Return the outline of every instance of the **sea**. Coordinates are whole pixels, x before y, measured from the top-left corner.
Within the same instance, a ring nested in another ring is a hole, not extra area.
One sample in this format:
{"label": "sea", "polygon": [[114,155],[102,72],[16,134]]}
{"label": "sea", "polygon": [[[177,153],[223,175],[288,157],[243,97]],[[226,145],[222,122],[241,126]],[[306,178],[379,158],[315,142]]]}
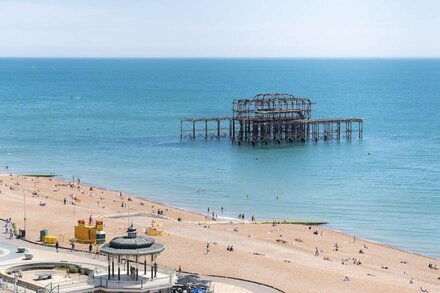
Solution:
{"label": "sea", "polygon": [[[55,174],[64,179],[80,178],[82,182],[117,190],[205,214],[209,206],[219,217],[234,218],[243,213],[247,219],[254,215],[259,220],[325,221],[330,228],[440,259],[440,59],[104,59],[52,59],[0,59],[0,172],[26,174]],[[364,139],[272,145],[234,145],[228,140],[180,139],[180,117],[231,116],[233,99],[252,98],[257,94],[274,92],[309,98],[314,102],[312,117],[364,117]]]}

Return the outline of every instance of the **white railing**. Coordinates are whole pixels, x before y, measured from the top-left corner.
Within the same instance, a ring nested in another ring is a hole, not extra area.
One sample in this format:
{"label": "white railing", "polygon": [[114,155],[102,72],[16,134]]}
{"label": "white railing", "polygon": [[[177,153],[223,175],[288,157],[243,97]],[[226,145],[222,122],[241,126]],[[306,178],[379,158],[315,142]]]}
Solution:
{"label": "white railing", "polygon": [[0,286],[0,291],[5,290],[9,290],[12,292],[23,293],[27,293],[38,292],[34,290],[21,285],[15,284],[5,279],[3,279],[3,283]]}
{"label": "white railing", "polygon": [[86,283],[95,287],[102,287],[114,289],[131,288],[140,288],[142,289],[156,287],[162,285],[167,285],[174,284],[177,279],[176,273],[166,277],[155,278],[152,280],[131,281],[121,280],[109,280],[104,277],[94,278],[89,278]]}

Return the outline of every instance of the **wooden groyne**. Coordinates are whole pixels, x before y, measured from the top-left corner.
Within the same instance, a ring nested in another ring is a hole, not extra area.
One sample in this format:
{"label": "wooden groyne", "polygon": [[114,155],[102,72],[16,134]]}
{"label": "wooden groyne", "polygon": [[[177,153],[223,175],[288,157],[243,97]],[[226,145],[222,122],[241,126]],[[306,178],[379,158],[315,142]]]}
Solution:
{"label": "wooden groyne", "polygon": [[325,141],[357,138],[362,140],[363,132],[363,118],[328,118],[312,119],[312,102],[306,98],[297,98],[289,94],[260,94],[251,99],[239,99],[233,101],[233,112],[231,117],[189,118],[181,119],[181,138],[197,139],[195,138],[212,139],[230,138],[233,143],[249,143],[253,144],[260,143],[302,142],[323,140]]}

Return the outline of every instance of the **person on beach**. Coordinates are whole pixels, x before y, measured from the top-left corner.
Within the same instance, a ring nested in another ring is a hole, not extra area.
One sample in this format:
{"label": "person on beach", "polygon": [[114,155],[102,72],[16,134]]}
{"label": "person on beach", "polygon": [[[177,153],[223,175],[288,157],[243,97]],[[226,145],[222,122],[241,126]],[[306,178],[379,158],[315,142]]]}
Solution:
{"label": "person on beach", "polygon": [[71,242],[71,252],[74,252],[75,250],[75,243],[73,242]]}
{"label": "person on beach", "polygon": [[5,281],[4,282],[3,278],[0,277],[0,289],[7,289],[7,285]]}
{"label": "person on beach", "polygon": [[95,254],[94,258],[98,258],[99,259],[100,250],[99,246],[96,246]]}
{"label": "person on beach", "polygon": [[89,254],[93,253],[92,252],[92,245],[90,242],[89,247]]}
{"label": "person on beach", "polygon": [[208,241],[206,248],[206,254],[210,253],[209,252],[209,248],[210,244]]}
{"label": "person on beach", "polygon": [[136,271],[134,267],[132,265],[130,268],[130,276],[133,281],[135,278],[135,273]]}
{"label": "person on beach", "polygon": [[57,254],[59,251],[59,243],[60,242],[56,241],[55,247],[56,249]]}
{"label": "person on beach", "polygon": [[319,256],[319,252],[317,247],[315,247],[315,256]]}

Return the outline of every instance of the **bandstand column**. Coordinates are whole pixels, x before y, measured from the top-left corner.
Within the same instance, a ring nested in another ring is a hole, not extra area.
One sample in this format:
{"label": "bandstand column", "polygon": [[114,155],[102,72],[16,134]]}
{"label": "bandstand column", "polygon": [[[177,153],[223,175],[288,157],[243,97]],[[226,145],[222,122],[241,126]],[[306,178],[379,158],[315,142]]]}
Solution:
{"label": "bandstand column", "polygon": [[111,275],[110,272],[111,274],[110,269],[110,254],[108,254],[108,280],[112,279],[111,278]]}
{"label": "bandstand column", "polygon": [[153,255],[152,253],[151,258],[150,268],[151,276],[151,280],[153,280]]}
{"label": "bandstand column", "polygon": [[146,266],[147,268],[146,261],[146,257],[147,257],[145,254],[144,259],[144,275],[146,275]]}
{"label": "bandstand column", "polygon": [[154,278],[158,277],[157,276],[157,266],[156,259],[157,255],[154,255]]}
{"label": "bandstand column", "polygon": [[136,273],[135,271],[136,275],[136,281],[138,281],[138,255],[135,256],[136,264]]}
{"label": "bandstand column", "polygon": [[121,259],[120,255],[118,255],[118,280],[120,280],[120,267]]}
{"label": "bandstand column", "polygon": [[114,273],[114,255],[112,255],[112,276],[113,278],[115,274]]}

